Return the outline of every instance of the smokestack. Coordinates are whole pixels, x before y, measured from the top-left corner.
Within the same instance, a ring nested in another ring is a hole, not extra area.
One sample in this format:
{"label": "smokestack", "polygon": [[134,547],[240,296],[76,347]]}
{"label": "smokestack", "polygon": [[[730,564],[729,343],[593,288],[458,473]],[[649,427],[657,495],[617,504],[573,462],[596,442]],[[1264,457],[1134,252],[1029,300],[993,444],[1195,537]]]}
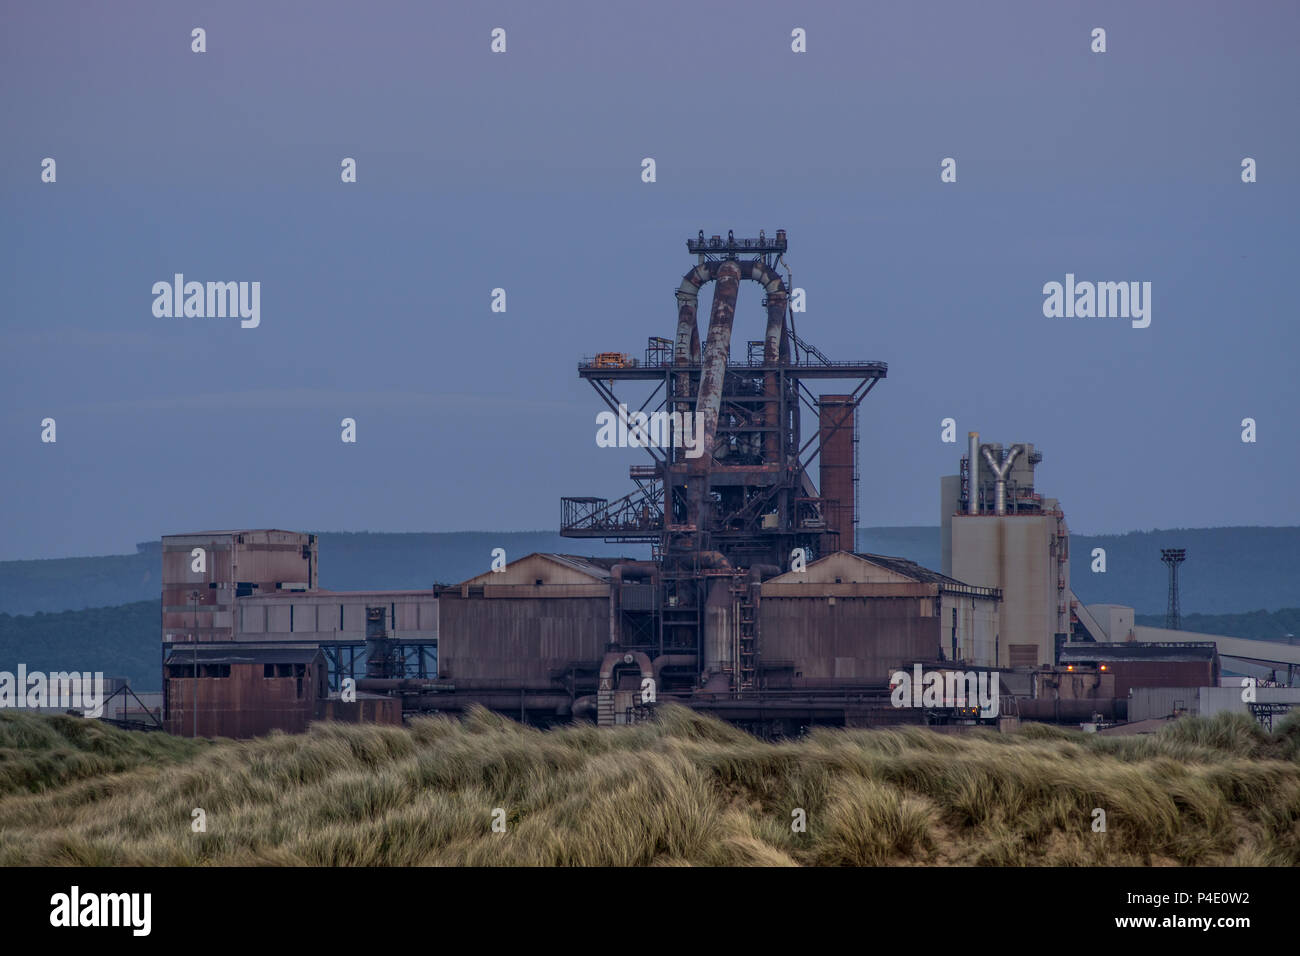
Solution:
{"label": "smokestack", "polygon": [[979,443],[979,433],[971,430],[968,434],[968,490],[967,515],[979,515],[979,510]]}
{"label": "smokestack", "polygon": [[857,410],[850,395],[819,395],[819,462],[820,470],[819,483],[821,496],[836,501],[827,509],[827,532],[838,532],[837,546],[841,551],[856,551],[855,534],[856,525],[854,483],[856,468],[853,437]]}

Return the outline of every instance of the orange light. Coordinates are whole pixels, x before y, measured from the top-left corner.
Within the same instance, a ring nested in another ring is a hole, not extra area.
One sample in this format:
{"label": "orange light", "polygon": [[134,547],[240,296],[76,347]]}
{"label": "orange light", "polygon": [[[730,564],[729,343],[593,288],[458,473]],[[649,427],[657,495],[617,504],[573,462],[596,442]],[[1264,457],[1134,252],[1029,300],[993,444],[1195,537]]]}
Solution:
{"label": "orange light", "polygon": [[1067,667],[1067,671],[1073,671],[1073,665],[1068,665]]}
{"label": "orange light", "polygon": [[1103,665],[1100,665],[1100,670],[1104,672],[1105,671],[1107,670],[1107,666],[1105,664],[1101,664]]}

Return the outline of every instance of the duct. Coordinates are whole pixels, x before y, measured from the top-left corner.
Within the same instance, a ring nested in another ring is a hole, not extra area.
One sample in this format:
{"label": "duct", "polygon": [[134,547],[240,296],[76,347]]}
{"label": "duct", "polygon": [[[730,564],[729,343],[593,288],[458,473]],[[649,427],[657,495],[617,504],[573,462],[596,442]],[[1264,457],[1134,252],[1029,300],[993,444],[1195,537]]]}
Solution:
{"label": "duct", "polygon": [[701,263],[686,273],[676,293],[678,308],[678,323],[674,349],[674,365],[700,363],[700,344],[697,319],[698,291],[707,282],[717,279],[724,265],[739,266],[739,278],[752,280],[761,284],[768,296],[768,314],[765,338],[765,363],[774,364],[789,356],[789,345],[784,335],[788,291],[782,278],[759,260],[740,262],[728,260]]}
{"label": "duct", "polygon": [[1006,515],[1006,479],[1011,469],[1013,463],[1023,449],[1024,445],[1018,444],[1011,447],[1005,460],[1000,463],[996,461],[993,455],[991,446],[987,445],[982,446],[982,452],[984,459],[994,474],[995,480],[995,515]]}
{"label": "duct", "polygon": [[967,515],[979,515],[979,472],[980,452],[979,433],[971,430],[968,434],[968,486]]}
{"label": "duct", "polygon": [[[700,362],[700,343],[697,319],[698,290],[704,283],[713,279],[713,268],[717,263],[701,263],[685,275],[676,294],[678,306],[678,321],[673,361],[677,367]],[[681,371],[677,374],[676,391],[678,396],[689,396],[691,390],[690,373]],[[677,411],[690,413],[689,401],[679,401]]]}
{"label": "duct", "polygon": [[678,305],[678,324],[674,350],[674,365],[681,365],[700,362],[700,345],[696,312],[699,288],[705,283],[714,279],[717,262],[702,263],[686,273],[676,294]]}
{"label": "duct", "polygon": [[698,566],[702,569],[706,569],[719,570],[731,568],[731,564],[722,553],[714,550],[706,550],[697,553]]}
{"label": "duct", "polygon": [[[774,427],[779,424],[780,406],[778,375],[774,372],[767,372],[764,377],[764,401],[761,424],[774,430],[763,432],[763,460],[771,465],[780,463],[781,455],[779,439],[780,432]],[[787,295],[784,290],[774,291],[768,289],[768,317],[765,338],[764,363],[770,365],[782,364],[782,352],[785,345],[785,317],[787,305]]]}
{"label": "duct", "polygon": [[587,695],[578,698],[573,702],[571,710],[573,718],[578,719],[590,716],[594,718],[596,711],[596,695]]}
{"label": "duct", "polygon": [[700,416],[701,434],[697,437],[702,451],[700,457],[691,462],[688,504],[688,520],[698,528],[704,528],[708,523],[705,510],[723,388],[730,349],[730,342],[741,269],[736,261],[726,260],[717,264],[714,296],[704,354],[695,412]]}
{"label": "duct", "polygon": [[696,411],[703,413],[703,461],[707,461],[711,455],[715,440],[726,368],[730,353],[730,344],[740,276],[739,264],[733,261],[725,261],[719,264],[709,325],[702,361],[701,379]]}
{"label": "duct", "polygon": [[[734,276],[758,282],[767,293],[767,320],[764,343],[764,363],[770,365],[785,364],[789,361],[790,348],[785,323],[789,293],[782,277],[760,260],[745,261],[725,260],[701,263],[686,273],[677,291],[678,321],[674,350],[674,366],[701,363],[697,310],[699,290],[704,283]],[[778,423],[779,389],[775,372],[764,376],[764,412],[760,424],[773,427]],[[770,463],[776,463],[780,453],[777,432],[764,432],[764,458]],[[678,373],[677,395],[688,395],[690,391],[689,373]],[[731,321],[729,317],[724,344],[729,355]],[[717,315],[718,298],[715,292],[714,310],[710,331]],[[729,297],[733,317],[736,297],[733,291]],[[712,454],[712,440],[703,447]],[[689,411],[688,407],[680,407],[678,411]],[[705,390],[701,381],[701,394]]]}

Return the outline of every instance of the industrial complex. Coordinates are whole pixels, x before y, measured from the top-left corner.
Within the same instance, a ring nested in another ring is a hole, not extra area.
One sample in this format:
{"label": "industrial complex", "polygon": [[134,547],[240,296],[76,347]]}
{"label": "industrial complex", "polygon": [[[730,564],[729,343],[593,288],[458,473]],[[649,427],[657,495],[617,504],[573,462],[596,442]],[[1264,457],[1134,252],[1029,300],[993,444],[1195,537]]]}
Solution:
{"label": "industrial complex", "polygon": [[[649,719],[662,702],[679,702],[767,736],[791,736],[815,725],[871,726],[914,721],[949,727],[1040,720],[1099,726],[1237,708],[1267,720],[1300,701],[1293,683],[1300,647],[1226,637],[1135,626],[1132,608],[1081,603],[1070,588],[1070,534],[1060,501],[1040,493],[1035,474],[1044,457],[1032,444],[984,443],[971,431],[955,475],[940,477],[941,571],[892,556],[858,552],[858,407],[888,372],[883,361],[832,360],[797,334],[784,265],[786,233],[752,239],[700,235],[686,244],[695,261],[677,286],[675,335],[649,337],[643,356],[609,351],[581,360],[577,369],[648,461],[629,468],[632,491],[620,497],[574,496],[561,499],[561,535],[625,544],[640,557],[602,558],[544,552],[523,556],[457,584],[418,591],[333,592],[319,589],[317,537],[278,529],[171,534],[162,540],[162,654],[165,728],[175,734],[246,737],[326,719],[396,723],[415,713],[458,713],[478,704],[540,727],[581,718],[609,726]],[[996,675],[1000,706],[981,712],[941,694],[921,707],[896,707],[890,680],[919,666],[926,672]],[[1256,695],[1223,693],[1225,661],[1269,667],[1286,676]],[[763,338],[732,342],[738,296],[755,284],[765,319]],[[713,285],[707,327],[701,330],[696,311],[703,286]]]}

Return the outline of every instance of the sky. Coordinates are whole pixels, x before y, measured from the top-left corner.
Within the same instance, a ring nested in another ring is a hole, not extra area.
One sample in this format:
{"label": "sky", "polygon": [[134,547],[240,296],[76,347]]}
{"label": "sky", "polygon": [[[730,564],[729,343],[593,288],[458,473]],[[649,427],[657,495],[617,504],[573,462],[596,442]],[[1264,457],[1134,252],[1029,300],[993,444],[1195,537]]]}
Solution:
{"label": "sky", "polygon": [[[1091,534],[1174,527],[1300,524],[1296,299],[1300,5],[1285,3],[579,3],[0,2],[0,19],[0,560],[129,552],[161,534],[216,528],[401,531],[555,529],[562,495],[622,496],[644,451],[597,448],[595,414],[605,407],[575,372],[578,357],[605,350],[642,354],[648,336],[675,333],[674,290],[693,263],[686,238],[787,229],[793,284],[807,293],[798,333],[832,358],[887,361],[890,372],[861,406],[861,525],[938,525],[939,477],[956,472],[968,429],[998,443],[1033,442],[1043,454],[1037,490],[1060,499],[1072,529]],[[260,325],[244,329],[236,318],[155,317],[153,286],[180,273],[192,281],[260,281]],[[1045,317],[1043,285],[1076,280],[1151,282],[1151,321]],[[736,311],[737,353],[764,328],[758,285],[744,283]],[[342,418],[356,419],[357,442],[340,441]],[[342,158],[356,159],[357,182],[341,182]],[[955,158],[957,182],[941,182],[941,160]],[[1256,160],[1257,182],[1242,183],[1242,158]],[[206,30],[206,53],[191,51],[193,28]],[[506,289],[506,312],[492,312],[492,289]],[[943,419],[955,419],[957,443],[941,441]],[[42,182],[43,158],[56,159],[56,182]],[[1242,419],[1256,420],[1256,442],[1242,442]],[[506,30],[506,53],[490,50],[496,27]],[[642,182],[643,158],[655,159],[656,182]],[[806,30],[806,53],[792,51],[793,29]],[[55,443],[41,441],[44,418],[56,420]],[[1106,52],[1091,51],[1096,27],[1106,30]]]}

